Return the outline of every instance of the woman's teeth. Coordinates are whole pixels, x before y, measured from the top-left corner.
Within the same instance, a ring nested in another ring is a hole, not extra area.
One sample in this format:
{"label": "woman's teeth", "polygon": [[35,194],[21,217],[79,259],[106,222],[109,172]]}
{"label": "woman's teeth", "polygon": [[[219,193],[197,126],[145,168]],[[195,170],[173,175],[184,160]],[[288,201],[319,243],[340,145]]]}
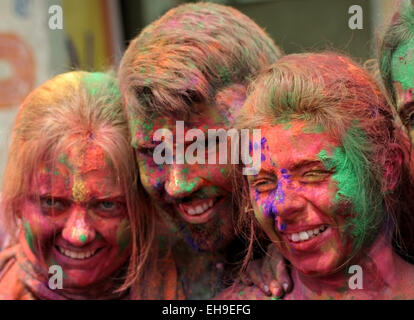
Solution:
{"label": "woman's teeth", "polygon": [[311,230],[299,232],[300,233],[293,233],[288,235],[288,239],[293,242],[300,242],[305,241],[314,237],[315,237],[326,230],[329,227],[326,225],[319,227]]}
{"label": "woman's teeth", "polygon": [[61,247],[57,246],[58,250],[64,255],[73,259],[78,259],[83,260],[81,259],[86,259],[96,254],[97,249],[89,251],[81,252],[76,252],[65,249]]}
{"label": "woman's teeth", "polygon": [[209,199],[204,202],[200,203],[196,206],[194,206],[186,205],[184,209],[187,214],[192,215],[200,215],[202,214],[212,207],[213,207],[214,203],[215,202],[211,199]]}

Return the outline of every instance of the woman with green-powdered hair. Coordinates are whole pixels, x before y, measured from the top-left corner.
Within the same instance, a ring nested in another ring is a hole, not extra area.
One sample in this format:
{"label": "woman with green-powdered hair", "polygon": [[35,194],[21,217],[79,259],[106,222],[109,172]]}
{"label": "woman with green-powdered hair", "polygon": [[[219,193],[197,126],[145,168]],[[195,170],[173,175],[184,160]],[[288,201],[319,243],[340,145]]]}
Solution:
{"label": "woman with green-powdered hair", "polygon": [[[288,299],[414,299],[414,267],[399,256],[391,244],[399,235],[398,222],[406,206],[413,198],[406,153],[403,149],[405,142],[400,130],[394,126],[392,109],[374,79],[361,67],[348,58],[334,53],[286,55],[260,75],[251,85],[247,99],[238,118],[239,128],[261,129],[261,145],[252,148],[261,148],[261,168],[257,173],[239,182],[244,186],[240,199],[243,209],[250,202],[253,208],[242,215],[246,222],[263,230],[292,266],[293,291],[284,297]],[[236,285],[221,296],[225,298],[242,298],[257,299],[264,298],[257,289]]]}

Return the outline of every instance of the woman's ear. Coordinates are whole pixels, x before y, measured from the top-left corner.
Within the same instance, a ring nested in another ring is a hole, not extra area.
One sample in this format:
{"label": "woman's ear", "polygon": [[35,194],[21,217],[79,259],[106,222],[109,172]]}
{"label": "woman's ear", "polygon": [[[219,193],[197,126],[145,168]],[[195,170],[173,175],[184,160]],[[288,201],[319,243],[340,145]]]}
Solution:
{"label": "woman's ear", "polygon": [[404,156],[401,148],[398,144],[394,143],[389,146],[389,148],[387,151],[386,157],[384,165],[384,175],[383,192],[392,192],[396,187],[399,182],[402,171],[403,160]]}

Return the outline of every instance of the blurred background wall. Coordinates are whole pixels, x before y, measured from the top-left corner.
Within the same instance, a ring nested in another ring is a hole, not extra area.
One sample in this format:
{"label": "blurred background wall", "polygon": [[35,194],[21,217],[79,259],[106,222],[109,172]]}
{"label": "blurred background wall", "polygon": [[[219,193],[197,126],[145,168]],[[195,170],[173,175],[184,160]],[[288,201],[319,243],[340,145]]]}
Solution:
{"label": "blurred background wall", "polygon": [[[129,39],[135,37],[142,28],[176,5],[192,1],[174,0],[0,0],[0,179],[7,159],[7,148],[10,138],[10,131],[19,105],[27,94],[34,88],[56,74],[77,68],[89,70],[104,70],[111,67],[115,68]],[[375,57],[376,43],[391,17],[397,5],[398,0],[222,0],[214,2],[233,6],[246,14],[267,30],[281,48],[287,53],[326,49],[338,50],[349,54],[360,62]],[[352,15],[347,12],[352,5],[360,5],[363,11],[363,29],[350,30],[347,22]],[[49,11],[58,6],[62,9],[63,27],[52,29],[50,23],[56,27],[56,11]]]}

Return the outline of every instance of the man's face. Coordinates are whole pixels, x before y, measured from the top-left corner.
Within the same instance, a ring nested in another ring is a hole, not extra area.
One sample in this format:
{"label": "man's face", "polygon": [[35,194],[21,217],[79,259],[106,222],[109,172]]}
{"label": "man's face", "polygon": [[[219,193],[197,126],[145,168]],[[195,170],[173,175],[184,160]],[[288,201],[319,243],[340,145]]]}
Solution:
{"label": "man's face", "polygon": [[397,111],[408,131],[412,145],[414,142],[414,39],[411,40],[399,46],[392,56],[392,79],[397,102]]}
{"label": "man's face", "polygon": [[[173,221],[180,234],[190,245],[195,251],[213,251],[225,247],[234,236],[234,231],[232,195],[230,155],[226,164],[219,164],[218,157],[223,150],[223,144],[216,143],[212,147],[208,147],[208,129],[229,129],[229,118],[223,110],[216,106],[208,106],[201,103],[194,106],[194,113],[184,123],[184,136],[180,136],[177,127],[176,119],[157,117],[144,123],[130,119],[133,142],[136,151],[142,184],[153,199],[168,215]],[[193,142],[182,140],[191,129],[200,129],[205,140],[205,164],[189,164],[186,156],[182,164],[177,164],[177,150],[181,147],[184,153],[188,152]],[[161,141],[154,141],[154,134],[160,129],[167,129],[171,131],[173,138],[172,152],[174,156],[172,164],[157,164],[154,160],[154,149]],[[207,154],[216,151],[216,164],[209,163]]]}
{"label": "man's face", "polygon": [[37,184],[33,185],[31,194],[22,203],[22,224],[26,241],[24,248],[31,251],[36,258],[38,264],[44,266],[57,265],[61,266],[64,273],[63,288],[79,288],[97,284],[118,270],[128,259],[131,249],[130,240],[131,236],[124,192],[118,184],[113,169],[100,147],[92,145],[80,152],[72,148],[61,153],[54,165],[43,164],[37,173]]}
{"label": "man's face", "polygon": [[341,172],[341,166],[330,168],[325,166],[323,159],[331,159],[342,156],[340,144],[327,133],[314,130],[302,121],[292,121],[287,124],[261,127],[262,135],[262,163],[260,172],[256,175],[248,177],[250,196],[256,217],[263,229],[271,239],[279,248],[281,253],[302,273],[310,275],[322,275],[331,273],[336,270],[347,260],[351,253],[353,241],[349,233],[345,231],[346,220],[353,216],[350,203],[337,197],[339,188],[345,188],[341,191],[346,193],[347,181],[342,178],[347,172]]}

